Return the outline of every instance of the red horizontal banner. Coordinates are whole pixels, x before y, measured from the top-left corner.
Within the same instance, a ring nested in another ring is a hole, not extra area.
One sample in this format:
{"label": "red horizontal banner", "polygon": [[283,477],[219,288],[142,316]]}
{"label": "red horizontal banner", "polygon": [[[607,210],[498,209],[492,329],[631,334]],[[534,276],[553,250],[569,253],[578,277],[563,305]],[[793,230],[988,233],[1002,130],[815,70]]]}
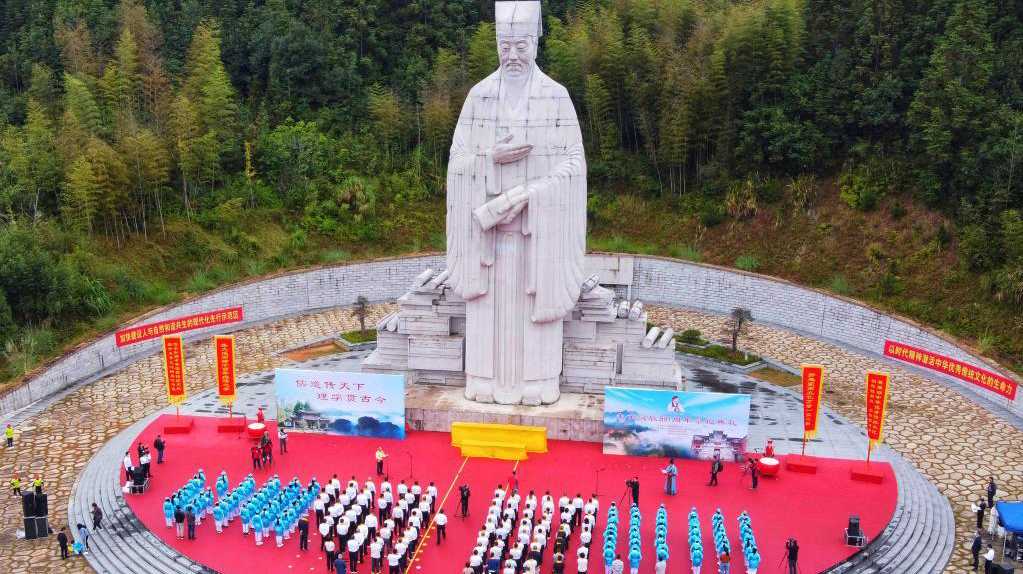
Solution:
{"label": "red horizontal banner", "polygon": [[1010,400],[1014,400],[1018,389],[1018,383],[1006,377],[982,368],[974,366],[952,358],[891,340],[886,340],[884,351],[884,355],[909,363],[945,374],[975,385],[1002,396]]}
{"label": "red horizontal banner", "polygon": [[243,308],[239,306],[212,311],[128,328],[116,332],[115,336],[116,346],[121,347],[175,333],[239,322],[243,320]]}

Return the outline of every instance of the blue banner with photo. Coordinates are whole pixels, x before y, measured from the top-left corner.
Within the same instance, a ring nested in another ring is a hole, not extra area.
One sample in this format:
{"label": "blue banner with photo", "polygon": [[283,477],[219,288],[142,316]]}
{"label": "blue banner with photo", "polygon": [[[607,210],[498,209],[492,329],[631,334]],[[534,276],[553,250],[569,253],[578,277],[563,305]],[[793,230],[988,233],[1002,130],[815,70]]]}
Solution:
{"label": "blue banner with photo", "polygon": [[274,387],[278,406],[278,417],[285,427],[295,430],[330,434],[401,439],[405,439],[404,375],[289,369],[275,369]]}
{"label": "blue banner with photo", "polygon": [[711,459],[716,453],[723,460],[741,460],[745,455],[748,438],[751,399],[749,395],[615,387],[606,387],[605,392],[603,453],[608,454],[671,457],[697,459]]}

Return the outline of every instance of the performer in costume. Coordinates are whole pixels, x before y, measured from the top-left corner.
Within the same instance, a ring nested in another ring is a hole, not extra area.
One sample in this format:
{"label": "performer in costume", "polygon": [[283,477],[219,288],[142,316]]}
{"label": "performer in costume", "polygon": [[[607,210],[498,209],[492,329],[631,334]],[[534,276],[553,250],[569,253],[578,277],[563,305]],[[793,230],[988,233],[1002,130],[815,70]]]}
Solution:
{"label": "performer in costume", "polygon": [[674,462],[674,458],[670,458],[666,467],[661,472],[666,475],[665,482],[665,493],[668,495],[673,495],[677,494],[677,481],[678,469]]}

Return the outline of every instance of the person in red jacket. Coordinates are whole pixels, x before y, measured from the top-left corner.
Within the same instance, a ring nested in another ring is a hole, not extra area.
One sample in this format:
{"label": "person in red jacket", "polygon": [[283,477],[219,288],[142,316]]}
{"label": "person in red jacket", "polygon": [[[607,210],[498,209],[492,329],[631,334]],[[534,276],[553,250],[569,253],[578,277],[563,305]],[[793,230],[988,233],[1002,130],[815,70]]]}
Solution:
{"label": "person in red jacket", "polygon": [[253,464],[254,469],[258,469],[261,468],[262,449],[258,446],[254,444],[251,448],[251,456]]}

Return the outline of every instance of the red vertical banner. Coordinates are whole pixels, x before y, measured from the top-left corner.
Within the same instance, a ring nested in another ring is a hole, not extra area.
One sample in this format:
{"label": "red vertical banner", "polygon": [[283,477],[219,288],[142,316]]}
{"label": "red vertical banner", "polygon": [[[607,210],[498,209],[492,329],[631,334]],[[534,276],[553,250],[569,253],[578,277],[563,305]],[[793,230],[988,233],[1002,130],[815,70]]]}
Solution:
{"label": "red vertical banner", "polygon": [[163,336],[165,383],[170,404],[179,405],[184,402],[186,398],[184,352],[182,339],[180,335]]}
{"label": "red vertical banner", "polygon": [[236,398],[235,346],[234,336],[215,336],[214,341],[215,351],[218,395],[221,403],[232,405]]}
{"label": "red vertical banner", "polygon": [[883,439],[883,428],[889,391],[889,374],[874,372],[868,372],[866,378],[866,420],[867,434],[871,445],[879,444]]}
{"label": "red vertical banner", "polygon": [[821,401],[824,391],[823,381],[824,377],[824,367],[820,365],[806,364],[801,366],[802,374],[803,408],[804,420],[804,442],[814,437],[818,431],[818,427]]}

